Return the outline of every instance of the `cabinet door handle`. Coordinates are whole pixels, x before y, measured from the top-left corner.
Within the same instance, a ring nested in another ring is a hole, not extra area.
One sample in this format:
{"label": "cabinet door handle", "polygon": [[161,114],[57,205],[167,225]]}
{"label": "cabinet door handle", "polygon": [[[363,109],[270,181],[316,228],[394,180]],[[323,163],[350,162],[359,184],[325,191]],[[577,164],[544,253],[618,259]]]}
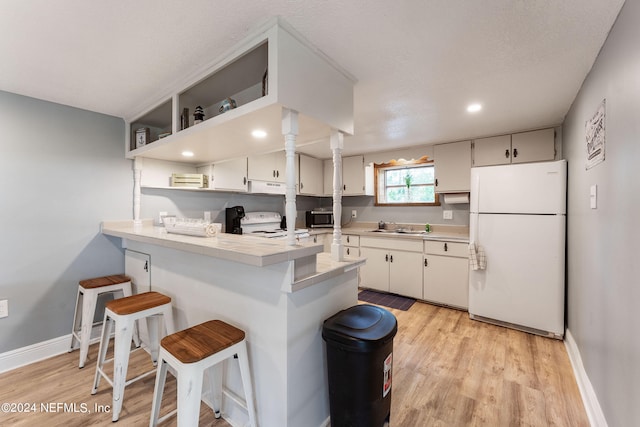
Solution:
{"label": "cabinet door handle", "polygon": [[343,185],[343,191],[346,190],[346,185]]}
{"label": "cabinet door handle", "polygon": [[435,185],[437,188],[438,184],[438,180],[436,177],[435,181]]}
{"label": "cabinet door handle", "polygon": [[243,177],[243,185],[246,185],[247,183],[247,178],[245,177]]}
{"label": "cabinet door handle", "polygon": [[424,262],[424,267],[428,267],[428,261],[425,257]]}
{"label": "cabinet door handle", "polygon": [[385,256],[385,262],[388,262],[389,260],[389,256],[387,253]]}
{"label": "cabinet door handle", "polygon": [[350,253],[350,248],[347,248],[346,250],[346,254],[349,255]]}
{"label": "cabinet door handle", "polygon": [[148,261],[145,261],[144,268],[144,269],[147,273],[149,270]]}
{"label": "cabinet door handle", "polygon": [[514,148],[513,151],[513,156],[515,159],[518,155],[518,153],[517,148]]}
{"label": "cabinet door handle", "polygon": [[444,243],[444,250],[445,252],[449,250],[448,249],[447,243]]}
{"label": "cabinet door handle", "polygon": [[390,262],[393,262],[393,255],[390,255]]}
{"label": "cabinet door handle", "polygon": [[346,236],[346,239],[347,243],[350,243],[350,236]]}
{"label": "cabinet door handle", "polygon": [[304,187],[302,181],[300,184],[300,188],[302,191],[303,187]]}
{"label": "cabinet door handle", "polygon": [[505,158],[509,158],[510,154],[509,149],[506,149],[505,152]]}

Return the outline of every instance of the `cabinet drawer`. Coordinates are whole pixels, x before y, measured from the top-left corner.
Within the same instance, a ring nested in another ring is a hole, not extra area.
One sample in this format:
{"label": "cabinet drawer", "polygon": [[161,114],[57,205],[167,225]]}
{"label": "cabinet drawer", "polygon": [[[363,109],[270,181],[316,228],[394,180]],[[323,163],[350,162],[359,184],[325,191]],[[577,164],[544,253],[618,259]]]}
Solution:
{"label": "cabinet drawer", "polygon": [[363,236],[360,240],[360,247],[370,247],[391,250],[398,250],[416,252],[421,252],[423,244],[421,240],[409,240],[398,238],[392,238],[394,237],[387,238],[369,237]]}
{"label": "cabinet drawer", "polygon": [[350,258],[357,257],[355,258],[360,257],[360,249],[357,247],[343,247],[343,252],[345,257],[352,257]]}
{"label": "cabinet drawer", "polygon": [[345,246],[353,246],[358,247],[360,244],[360,236],[356,235],[344,235],[344,233],[341,237],[342,245]]}
{"label": "cabinet drawer", "polygon": [[442,255],[446,256],[459,257],[468,257],[468,249],[469,245],[466,243],[453,242],[433,241],[424,241],[424,252],[428,254]]}

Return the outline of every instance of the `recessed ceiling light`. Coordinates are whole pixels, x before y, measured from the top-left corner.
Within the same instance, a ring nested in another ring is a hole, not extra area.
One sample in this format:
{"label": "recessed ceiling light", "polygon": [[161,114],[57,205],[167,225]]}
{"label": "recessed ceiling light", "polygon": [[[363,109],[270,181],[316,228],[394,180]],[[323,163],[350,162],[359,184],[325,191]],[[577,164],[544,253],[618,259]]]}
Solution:
{"label": "recessed ceiling light", "polygon": [[267,136],[267,132],[263,130],[257,129],[252,131],[252,136],[256,138],[264,138]]}
{"label": "recessed ceiling light", "polygon": [[187,157],[193,157],[194,155],[195,154],[191,151],[184,151],[180,154],[182,154],[182,156]]}
{"label": "recessed ceiling light", "polygon": [[482,105],[478,103],[474,103],[469,105],[468,104],[467,110],[468,112],[473,113],[480,111],[482,109]]}

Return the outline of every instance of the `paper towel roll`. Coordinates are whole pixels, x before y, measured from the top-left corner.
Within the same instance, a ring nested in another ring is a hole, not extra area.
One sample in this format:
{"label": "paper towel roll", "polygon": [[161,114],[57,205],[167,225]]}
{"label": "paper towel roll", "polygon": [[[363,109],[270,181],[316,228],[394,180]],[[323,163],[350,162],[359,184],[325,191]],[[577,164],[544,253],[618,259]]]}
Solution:
{"label": "paper towel roll", "polygon": [[469,197],[469,193],[452,193],[448,194],[444,194],[444,203],[447,204],[457,204],[470,203]]}

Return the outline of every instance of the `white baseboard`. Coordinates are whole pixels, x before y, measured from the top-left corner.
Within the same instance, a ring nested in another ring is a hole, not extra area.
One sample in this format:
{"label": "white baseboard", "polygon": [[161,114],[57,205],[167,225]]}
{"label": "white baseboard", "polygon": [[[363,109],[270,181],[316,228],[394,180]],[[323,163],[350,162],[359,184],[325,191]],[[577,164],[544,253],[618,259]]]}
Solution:
{"label": "white baseboard", "polygon": [[578,386],[590,423],[592,427],[608,427],[608,425],[601,408],[594,390],[583,365],[577,344],[568,328],[565,334],[565,344]]}
{"label": "white baseboard", "polygon": [[71,334],[63,336],[10,351],[0,354],[0,373],[6,372],[17,368],[49,358],[69,351],[71,340]]}

